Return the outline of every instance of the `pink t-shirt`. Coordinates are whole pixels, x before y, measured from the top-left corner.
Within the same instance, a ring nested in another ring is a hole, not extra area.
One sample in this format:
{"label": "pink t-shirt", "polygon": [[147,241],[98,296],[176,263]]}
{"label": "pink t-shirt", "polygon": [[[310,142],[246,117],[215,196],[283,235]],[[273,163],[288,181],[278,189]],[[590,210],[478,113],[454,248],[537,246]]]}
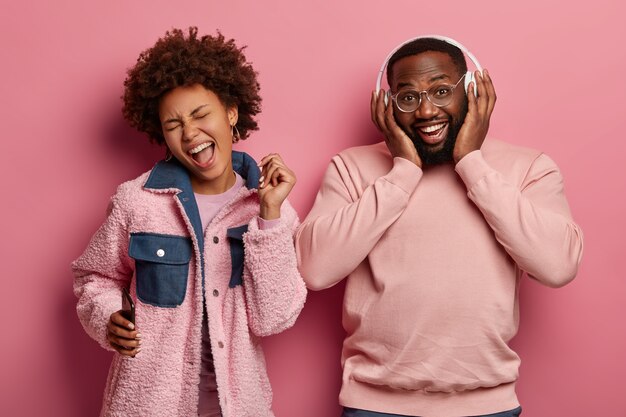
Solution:
{"label": "pink t-shirt", "polygon": [[[208,320],[205,309],[204,311],[202,329],[202,351],[201,356],[202,364],[200,374],[199,393],[198,416],[205,417],[221,417],[215,372],[208,328]],[[244,181],[240,175],[235,173],[236,178],[235,183],[230,189],[223,193],[215,195],[195,194],[196,201],[201,219],[203,230],[205,230],[212,220],[227,203],[232,200],[244,184]],[[257,217],[259,228],[262,230],[270,229],[278,224],[279,219],[273,220],[267,220]]]}

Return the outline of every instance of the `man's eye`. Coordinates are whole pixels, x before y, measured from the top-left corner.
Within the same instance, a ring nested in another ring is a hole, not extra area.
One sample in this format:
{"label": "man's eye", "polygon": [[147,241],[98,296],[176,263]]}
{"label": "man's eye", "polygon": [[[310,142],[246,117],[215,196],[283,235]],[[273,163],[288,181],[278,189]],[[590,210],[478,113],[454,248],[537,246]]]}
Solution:
{"label": "man's eye", "polygon": [[449,87],[445,86],[441,86],[434,89],[434,96],[439,97],[444,97],[450,94],[451,90]]}
{"label": "man's eye", "polygon": [[416,100],[416,96],[412,94],[407,94],[400,97],[401,101],[406,102],[411,102],[415,100]]}

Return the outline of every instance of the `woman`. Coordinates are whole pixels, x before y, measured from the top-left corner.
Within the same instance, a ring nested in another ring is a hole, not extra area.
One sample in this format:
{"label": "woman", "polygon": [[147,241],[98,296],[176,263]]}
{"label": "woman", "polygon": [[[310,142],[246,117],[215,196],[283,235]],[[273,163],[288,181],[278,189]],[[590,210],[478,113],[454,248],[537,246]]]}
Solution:
{"label": "woman", "polygon": [[[232,144],[258,128],[254,118],[260,111],[259,85],[254,71],[232,39],[227,41],[222,35],[199,37],[195,27],[187,32],[174,29],[141,54],[135,66],[129,70],[125,85],[123,113],[130,125],[147,134],[150,139],[167,147],[167,157],[148,172],[120,186],[112,199],[106,221],[96,233],[82,256],[73,263],[74,291],[78,299],[77,313],[87,333],[106,349],[117,351],[111,366],[103,400],[102,416],[271,416],[271,392],[259,339],[291,327],[304,304],[306,290],[296,266],[293,236],[298,220],[295,212],[285,199],[296,182],[294,174],[275,153],[264,157],[258,166],[248,154],[232,151]],[[122,308],[122,290],[128,287],[135,306],[135,324],[125,318]]]}

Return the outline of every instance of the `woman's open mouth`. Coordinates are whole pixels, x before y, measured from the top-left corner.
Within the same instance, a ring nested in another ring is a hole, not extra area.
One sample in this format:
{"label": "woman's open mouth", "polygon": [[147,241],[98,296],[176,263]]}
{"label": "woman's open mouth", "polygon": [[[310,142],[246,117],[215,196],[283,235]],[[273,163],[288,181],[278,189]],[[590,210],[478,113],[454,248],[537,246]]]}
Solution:
{"label": "woman's open mouth", "polygon": [[213,161],[215,154],[215,142],[205,142],[200,144],[188,151],[188,153],[191,157],[195,164],[202,168],[208,167]]}

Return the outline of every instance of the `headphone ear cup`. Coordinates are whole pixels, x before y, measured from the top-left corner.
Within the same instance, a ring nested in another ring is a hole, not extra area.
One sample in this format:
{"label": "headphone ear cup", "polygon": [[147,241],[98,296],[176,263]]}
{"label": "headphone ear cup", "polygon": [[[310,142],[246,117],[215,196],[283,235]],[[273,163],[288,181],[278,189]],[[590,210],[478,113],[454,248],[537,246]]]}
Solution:
{"label": "headphone ear cup", "polygon": [[468,93],[469,85],[472,82],[474,82],[474,86],[475,88],[474,75],[472,71],[467,71],[465,76],[464,83],[465,90],[466,94]]}

